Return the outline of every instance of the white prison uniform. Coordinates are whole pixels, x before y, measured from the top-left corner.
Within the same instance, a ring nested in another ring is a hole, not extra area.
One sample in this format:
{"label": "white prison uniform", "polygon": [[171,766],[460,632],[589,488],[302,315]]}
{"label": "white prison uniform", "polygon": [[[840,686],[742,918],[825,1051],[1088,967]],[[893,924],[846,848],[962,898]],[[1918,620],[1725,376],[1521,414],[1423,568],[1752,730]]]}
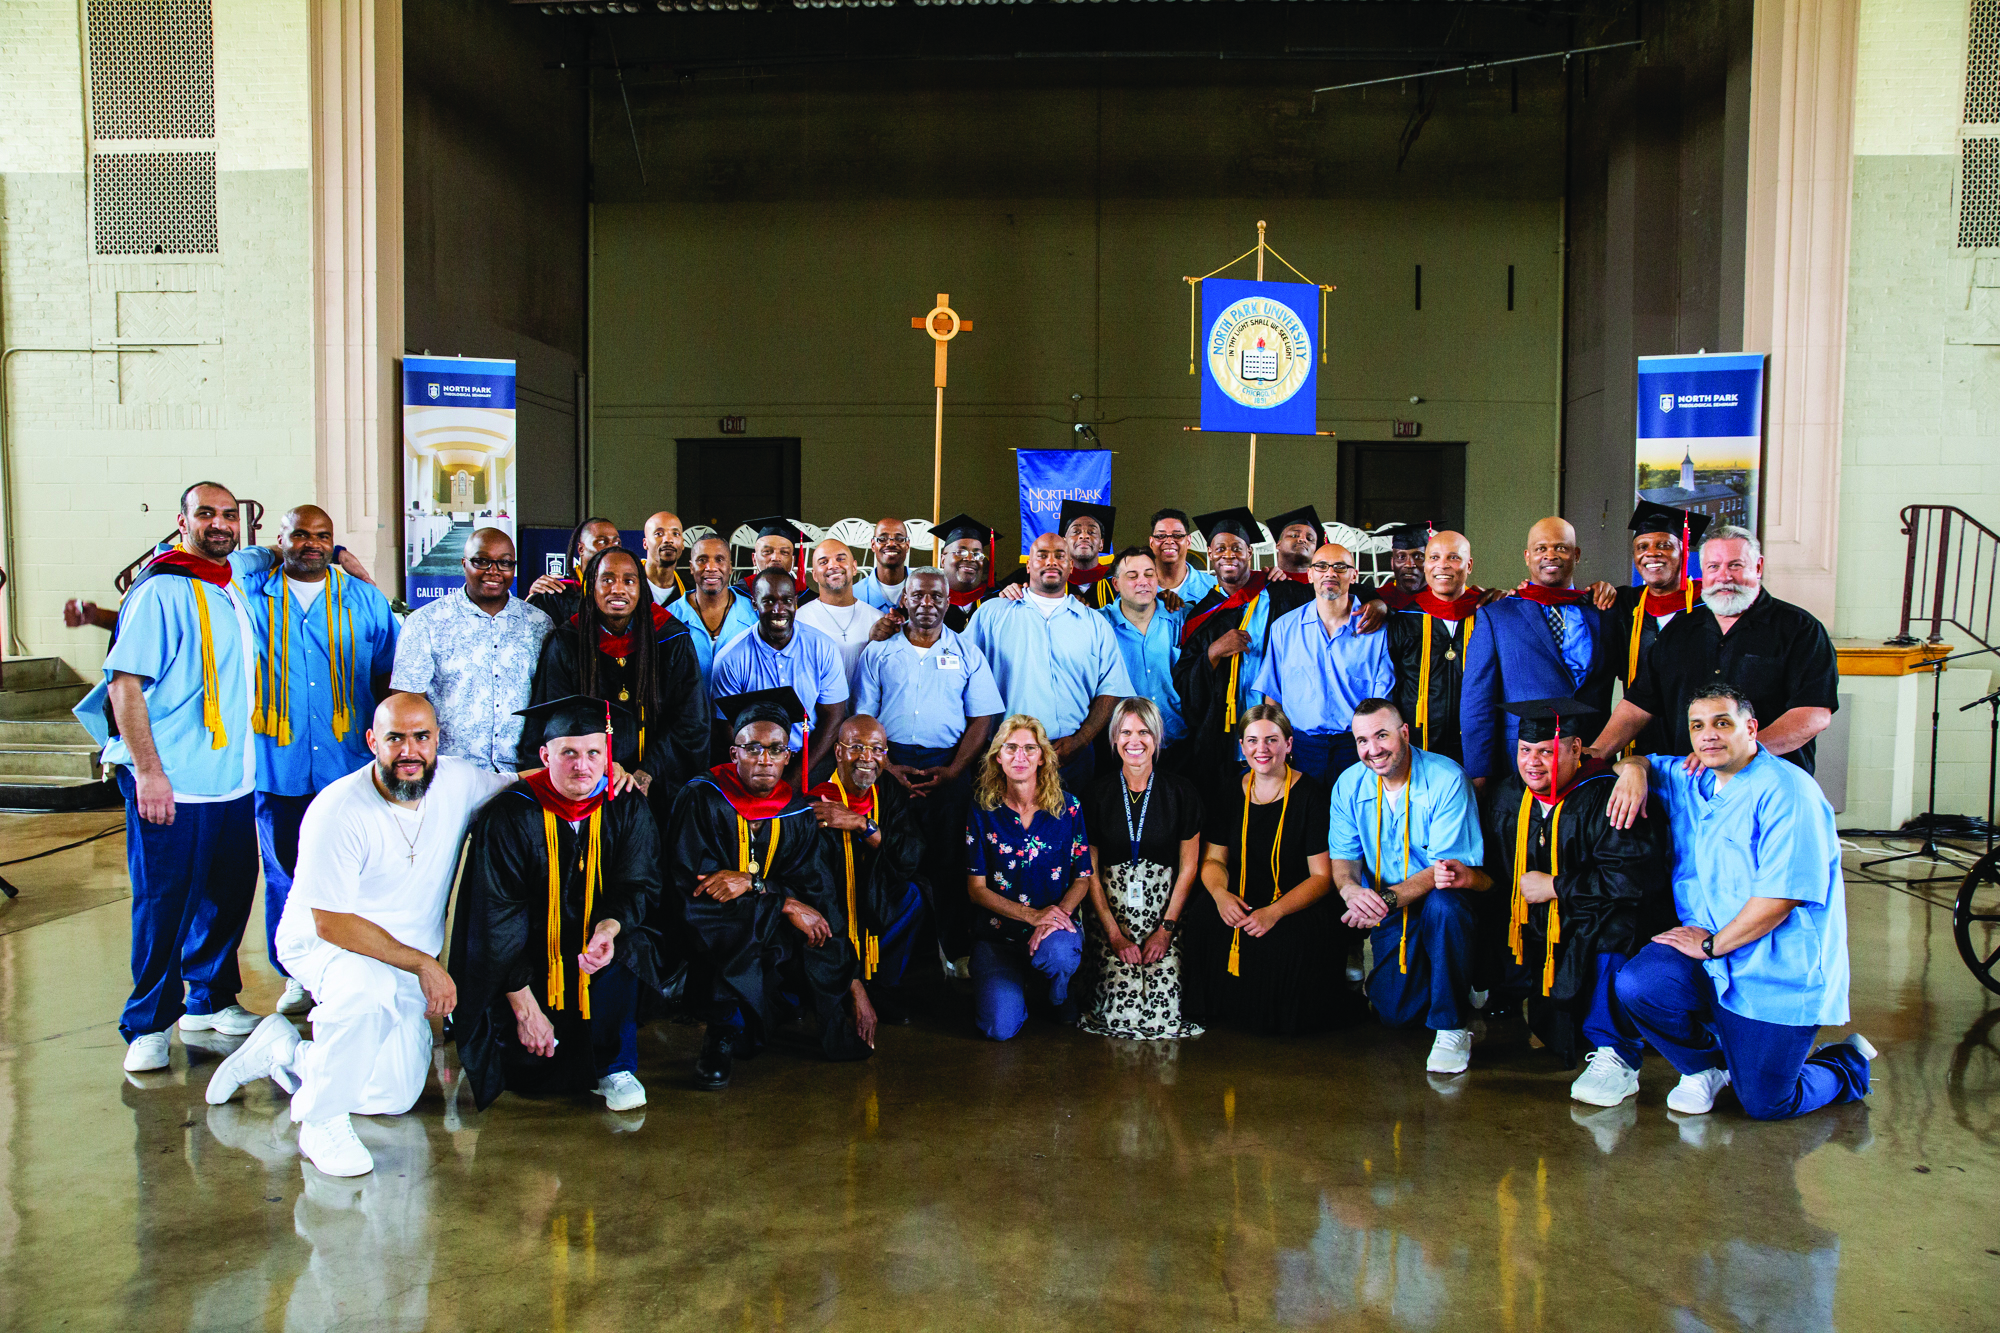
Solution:
{"label": "white prison uniform", "polygon": [[312,915],[313,908],[364,916],[407,947],[436,957],[444,947],[445,914],[460,846],[471,818],[491,795],[515,781],[514,773],[491,773],[463,759],[443,755],[418,811],[407,811],[383,798],[373,783],[374,763],[328,785],[309,806],[301,824],[294,884],[276,935],[280,961],[317,1001],[310,1017],[315,1039],[300,1044],[287,1066],[272,1076],[292,1092],[292,1120],[314,1123],[343,1114],[399,1114],[411,1109],[422,1090],[431,1052],[431,1029],[416,975],[321,940]]}

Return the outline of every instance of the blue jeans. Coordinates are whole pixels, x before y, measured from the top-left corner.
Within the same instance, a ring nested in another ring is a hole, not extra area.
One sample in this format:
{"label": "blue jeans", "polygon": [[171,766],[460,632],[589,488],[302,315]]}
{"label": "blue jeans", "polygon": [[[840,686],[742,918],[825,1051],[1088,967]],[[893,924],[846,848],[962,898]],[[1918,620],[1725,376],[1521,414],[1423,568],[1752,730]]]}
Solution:
{"label": "blue jeans", "polygon": [[1753,1119],[1770,1120],[1799,1116],[1834,1102],[1859,1100],[1868,1093],[1870,1078],[1868,1060],[1850,1045],[1835,1044],[1813,1051],[1817,1025],[1795,1026],[1756,1021],[1731,1012],[1717,1003],[1714,984],[1703,964],[1666,945],[1651,942],[1616,975],[1613,1015],[1622,1033],[1652,1045],[1680,1074],[1694,1074],[1720,1067],[1728,1070],[1733,1088],[1746,1113]]}
{"label": "blue jeans", "polygon": [[590,977],[590,1032],[594,1073],[600,1078],[616,1072],[636,1073],[638,1064],[636,1015],[639,986],[637,977],[622,960],[615,960],[611,966]]}
{"label": "blue jeans", "polygon": [[313,796],[290,796],[259,792],[254,795],[255,824],[265,883],[265,921],[269,964],[278,974],[289,978],[290,974],[281,964],[276,947],[275,938],[288,896],[296,866],[300,825]]}
{"label": "blue jeans", "polygon": [[165,1031],[184,1013],[210,1014],[233,1004],[241,986],[236,956],[255,892],[258,862],[252,796],[222,802],[176,803],[173,824],[151,824],[138,814],[135,782],[129,770],[121,767],[116,780],[125,797],[128,869],[133,892],[131,962],[134,988],[121,1016],[120,1032],[128,1042],[141,1035]]}
{"label": "blue jeans", "polygon": [[1294,732],[1291,766],[1301,772],[1330,787],[1336,778],[1358,760],[1355,739],[1350,729],[1336,732],[1310,733]]}
{"label": "blue jeans", "polygon": [[1611,1047],[1629,1068],[1639,1069],[1644,1049],[1643,1044],[1620,1029],[1616,1019],[1614,995],[1616,979],[1629,960],[1627,955],[1601,951],[1587,965],[1593,974],[1590,1004],[1580,1024],[1586,1053],[1601,1047]]}
{"label": "blue jeans", "polygon": [[[1391,914],[1370,934],[1375,964],[1367,984],[1368,995],[1384,1025],[1395,1027],[1424,1026],[1434,1030],[1459,1030],[1471,1027],[1471,1011],[1468,1003],[1476,914],[1463,892],[1455,889],[1436,889],[1426,894],[1409,908]],[[1407,943],[1403,938],[1407,918]]]}
{"label": "blue jeans", "polygon": [[1006,1041],[1019,1032],[1027,1017],[1027,988],[1032,972],[1046,977],[1049,1003],[1061,1005],[1068,1001],[1068,983],[1082,962],[1083,938],[1079,930],[1057,931],[1046,937],[1031,958],[1024,946],[979,939],[972,944],[971,965],[977,1027],[981,1034],[996,1041]]}

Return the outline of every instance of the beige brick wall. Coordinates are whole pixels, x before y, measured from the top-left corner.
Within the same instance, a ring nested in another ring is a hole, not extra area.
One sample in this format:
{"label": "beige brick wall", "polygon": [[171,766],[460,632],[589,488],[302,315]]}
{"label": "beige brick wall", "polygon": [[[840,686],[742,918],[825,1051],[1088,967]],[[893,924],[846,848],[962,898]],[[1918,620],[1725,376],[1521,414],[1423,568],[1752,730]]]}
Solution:
{"label": "beige brick wall", "polygon": [[277,513],[314,493],[310,256],[308,7],[305,0],[215,0],[219,255],[157,261],[91,255],[82,160],[82,81],[76,6],[71,0],[0,0],[0,325],[8,348],[103,347],[116,338],[196,339],[201,346],[126,353],[19,352],[6,363],[6,440],[13,474],[14,580],[19,635],[30,653],[60,653],[85,673],[97,670],[106,640],[100,632],[65,630],[60,606],[71,595],[113,600],[112,574],[172,526],[177,494],[190,480],[214,476]]}

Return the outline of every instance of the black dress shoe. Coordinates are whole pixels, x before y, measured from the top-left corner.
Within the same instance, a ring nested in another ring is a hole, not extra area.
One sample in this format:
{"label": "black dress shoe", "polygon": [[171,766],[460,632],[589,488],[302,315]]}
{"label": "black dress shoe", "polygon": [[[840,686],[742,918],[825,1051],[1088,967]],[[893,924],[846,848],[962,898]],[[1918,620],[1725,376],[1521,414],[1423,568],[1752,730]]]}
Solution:
{"label": "black dress shoe", "polygon": [[695,1082],[699,1090],[719,1090],[728,1086],[731,1078],[733,1063],[727,1038],[713,1033],[705,1042],[694,1066]]}

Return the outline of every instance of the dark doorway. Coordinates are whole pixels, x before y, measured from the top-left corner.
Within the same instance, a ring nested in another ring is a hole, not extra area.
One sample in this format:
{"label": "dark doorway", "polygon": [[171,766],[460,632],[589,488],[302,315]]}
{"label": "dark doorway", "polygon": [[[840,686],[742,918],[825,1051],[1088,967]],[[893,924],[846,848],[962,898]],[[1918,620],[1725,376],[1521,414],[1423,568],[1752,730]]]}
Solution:
{"label": "dark doorway", "polygon": [[725,539],[745,520],[774,514],[796,517],[801,505],[800,440],[794,436],[732,439],[705,438],[677,440],[677,512],[685,525],[705,524]]}
{"label": "dark doorway", "polygon": [[1339,521],[1367,530],[1395,521],[1428,522],[1434,529],[1464,531],[1465,443],[1345,442],[1339,444],[1337,514]]}

